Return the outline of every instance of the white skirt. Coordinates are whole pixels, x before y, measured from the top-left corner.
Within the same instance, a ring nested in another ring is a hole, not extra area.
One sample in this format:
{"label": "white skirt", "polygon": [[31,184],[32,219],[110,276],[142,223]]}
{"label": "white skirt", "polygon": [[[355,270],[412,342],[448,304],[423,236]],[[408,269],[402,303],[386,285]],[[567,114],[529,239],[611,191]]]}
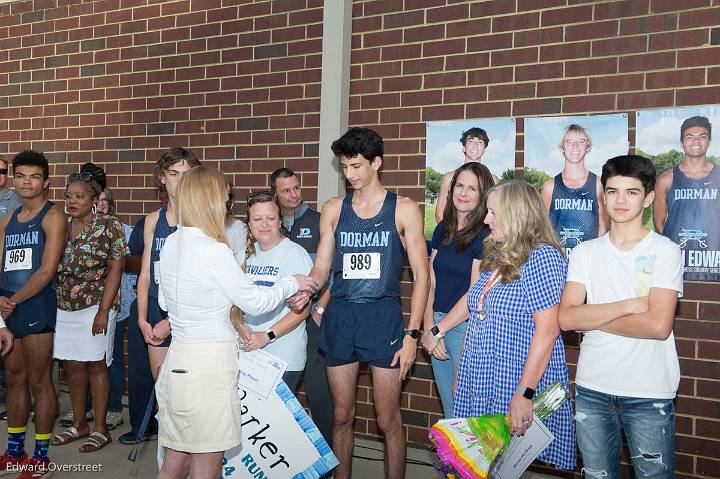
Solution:
{"label": "white skirt", "polygon": [[92,324],[100,306],[96,305],[79,311],[65,311],[58,308],[54,340],[54,350],[53,357],[60,360],[69,360],[83,362],[94,362],[105,358],[108,366],[112,364],[115,329],[118,311],[111,309],[108,315],[108,326],[105,334],[92,335]]}
{"label": "white skirt", "polygon": [[217,452],[232,449],[241,443],[241,403],[237,385],[239,366],[236,341],[185,341],[174,335],[156,384],[156,393],[158,404],[159,432],[159,445],[178,451],[193,453]]}

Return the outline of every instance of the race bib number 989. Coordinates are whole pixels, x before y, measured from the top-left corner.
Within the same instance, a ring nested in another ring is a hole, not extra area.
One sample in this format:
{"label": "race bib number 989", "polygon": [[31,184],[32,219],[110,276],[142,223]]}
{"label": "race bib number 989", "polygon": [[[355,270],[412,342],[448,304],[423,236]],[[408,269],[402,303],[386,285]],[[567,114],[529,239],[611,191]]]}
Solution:
{"label": "race bib number 989", "polygon": [[4,271],[11,271],[32,269],[32,248],[22,248],[18,249],[6,250]]}
{"label": "race bib number 989", "polygon": [[379,279],[381,270],[380,265],[381,253],[345,253],[343,256],[343,279]]}

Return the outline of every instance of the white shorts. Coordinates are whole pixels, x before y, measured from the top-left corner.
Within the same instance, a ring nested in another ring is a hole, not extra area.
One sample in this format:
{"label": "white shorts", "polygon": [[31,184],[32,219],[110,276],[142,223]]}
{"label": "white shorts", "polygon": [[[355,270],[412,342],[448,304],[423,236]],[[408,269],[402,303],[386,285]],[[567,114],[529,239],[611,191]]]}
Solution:
{"label": "white shorts", "polygon": [[239,370],[236,341],[185,341],[174,335],[156,384],[156,391],[159,413],[159,445],[178,451],[193,453],[217,452],[231,449],[241,444],[241,403],[237,385]]}
{"label": "white shorts", "polygon": [[53,357],[60,360],[70,360],[84,362],[98,361],[105,358],[107,365],[111,366],[113,355],[114,337],[118,311],[111,309],[108,315],[108,326],[105,334],[92,335],[92,324],[100,306],[96,305],[82,310],[72,311],[57,310],[57,316],[54,339],[54,350]]}

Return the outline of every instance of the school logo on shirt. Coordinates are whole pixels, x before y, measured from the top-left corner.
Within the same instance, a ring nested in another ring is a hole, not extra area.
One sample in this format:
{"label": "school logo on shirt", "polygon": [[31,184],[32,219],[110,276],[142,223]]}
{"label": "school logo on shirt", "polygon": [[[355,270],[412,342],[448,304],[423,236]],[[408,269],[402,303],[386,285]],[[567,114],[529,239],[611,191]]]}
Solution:
{"label": "school logo on shirt", "polygon": [[390,231],[376,231],[372,232],[367,232],[363,233],[359,232],[340,232],[340,247],[346,247],[362,248],[369,247],[386,247],[389,245]]}
{"label": "school logo on shirt", "polygon": [[680,188],[674,190],[674,200],[716,200],[718,195],[718,188]]}
{"label": "school logo on shirt", "polygon": [[594,199],[583,199],[561,198],[555,198],[554,201],[554,210],[568,210],[589,211],[593,211]]}
{"label": "school logo on shirt", "polygon": [[299,234],[295,237],[299,239],[304,239],[311,238],[312,236],[312,232],[310,228],[303,227],[301,228],[300,228],[298,233]]}

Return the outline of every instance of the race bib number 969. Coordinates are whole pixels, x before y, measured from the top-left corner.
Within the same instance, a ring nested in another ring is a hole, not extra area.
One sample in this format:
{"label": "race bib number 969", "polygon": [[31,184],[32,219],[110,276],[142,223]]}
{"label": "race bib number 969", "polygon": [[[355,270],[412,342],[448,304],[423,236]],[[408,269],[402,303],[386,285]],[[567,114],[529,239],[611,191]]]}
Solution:
{"label": "race bib number 969", "polygon": [[381,253],[345,253],[343,256],[343,279],[379,279],[381,270],[380,263]]}
{"label": "race bib number 969", "polygon": [[7,250],[5,256],[5,264],[4,271],[11,271],[32,269],[32,248],[21,248],[17,249]]}

